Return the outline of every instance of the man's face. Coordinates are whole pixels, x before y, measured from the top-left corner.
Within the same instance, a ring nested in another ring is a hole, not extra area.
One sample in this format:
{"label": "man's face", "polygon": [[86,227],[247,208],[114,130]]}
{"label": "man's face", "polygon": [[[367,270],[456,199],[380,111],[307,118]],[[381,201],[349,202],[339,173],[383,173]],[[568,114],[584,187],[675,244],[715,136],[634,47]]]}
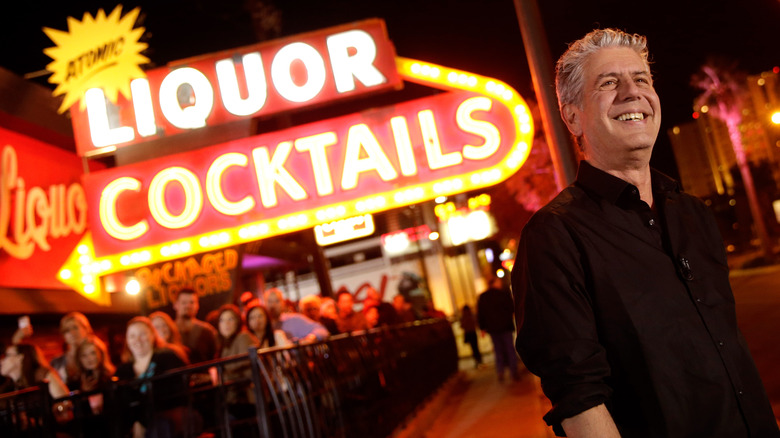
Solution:
{"label": "man's face", "polygon": [[368,288],[366,292],[366,296],[363,302],[365,308],[378,305],[381,301],[378,291],[373,288]]}
{"label": "man's face", "polygon": [[348,314],[353,311],[354,301],[353,296],[347,293],[342,293],[338,298],[337,306],[340,314]]}
{"label": "man's face", "polygon": [[277,318],[282,312],[282,304],[281,300],[277,294],[271,293],[265,298],[265,302],[267,309],[272,317],[273,318]]}
{"label": "man's face", "polygon": [[571,132],[576,136],[582,136],[585,154],[592,163],[603,170],[622,169],[629,167],[638,168],[647,165],[660,128],[661,114],[659,99],[653,87],[651,74],[640,56],[630,48],[620,47],[602,49],[589,56],[584,65],[583,99],[580,107],[570,104],[564,106],[564,118]]}
{"label": "man's face", "polygon": [[301,308],[302,313],[311,319],[315,321],[320,321],[320,308],[316,302],[306,302]]}
{"label": "man's face", "polygon": [[199,309],[199,302],[196,294],[185,293],[179,295],[174,303],[174,309],[177,315],[177,318],[190,319],[195,318]]}

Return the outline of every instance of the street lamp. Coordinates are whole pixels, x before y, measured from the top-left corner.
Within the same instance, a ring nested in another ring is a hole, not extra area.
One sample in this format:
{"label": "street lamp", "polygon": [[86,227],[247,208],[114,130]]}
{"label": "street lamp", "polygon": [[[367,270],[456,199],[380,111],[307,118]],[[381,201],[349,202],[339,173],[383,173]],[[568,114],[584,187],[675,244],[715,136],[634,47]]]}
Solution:
{"label": "street lamp", "polygon": [[772,123],[776,125],[780,125],[780,110],[778,110],[771,114],[771,119]]}

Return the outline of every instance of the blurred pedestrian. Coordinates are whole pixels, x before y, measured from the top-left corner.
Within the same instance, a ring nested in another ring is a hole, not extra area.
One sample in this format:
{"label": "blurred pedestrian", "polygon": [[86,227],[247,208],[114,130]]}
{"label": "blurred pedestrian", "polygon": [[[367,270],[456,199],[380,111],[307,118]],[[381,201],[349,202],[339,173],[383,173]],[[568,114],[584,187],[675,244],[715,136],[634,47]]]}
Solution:
{"label": "blurred pedestrian", "polygon": [[510,292],[504,287],[502,279],[497,277],[492,277],[489,281],[489,288],[479,295],[477,303],[477,318],[480,329],[488,333],[491,339],[495,356],[496,371],[499,381],[503,381],[506,369],[514,380],[519,380],[518,360],[514,345],[514,304]]}
{"label": "blurred pedestrian", "polygon": [[475,363],[475,367],[478,368],[482,365],[482,355],[479,348],[478,341],[477,326],[476,319],[469,305],[464,305],[461,312],[460,323],[464,333],[464,342],[470,346]]}

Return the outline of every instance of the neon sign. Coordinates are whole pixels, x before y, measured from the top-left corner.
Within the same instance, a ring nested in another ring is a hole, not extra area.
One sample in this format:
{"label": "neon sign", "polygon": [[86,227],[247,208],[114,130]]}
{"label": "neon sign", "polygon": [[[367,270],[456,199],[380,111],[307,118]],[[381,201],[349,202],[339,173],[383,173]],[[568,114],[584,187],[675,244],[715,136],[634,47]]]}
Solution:
{"label": "neon sign", "polygon": [[244,139],[160,159],[86,175],[84,183],[90,204],[102,207],[89,213],[94,233],[83,238],[86,258],[73,256],[60,272],[60,279],[76,289],[83,286],[75,279],[64,279],[76,269],[85,269],[97,276],[309,228],[318,224],[417,203],[434,198],[492,186],[514,174],[526,160],[533,140],[533,125],[529,109],[517,92],[498,80],[434,64],[398,57],[395,62],[401,78],[454,92]]}
{"label": "neon sign", "polygon": [[115,104],[109,103],[102,88],[90,88],[84,93],[85,109],[76,104],[71,108],[77,151],[82,157],[112,152],[117,148],[245,118],[262,116],[344,98],[401,87],[401,82],[394,63],[395,54],[382,20],[373,19],[187,60],[178,61],[166,67],[147,71],[147,77],[134,79],[130,84],[130,99],[120,95]]}
{"label": "neon sign", "polygon": [[375,227],[372,214],[367,214],[359,216],[352,217],[314,226],[315,241],[321,246],[325,246],[357,238],[369,236],[374,233]]}

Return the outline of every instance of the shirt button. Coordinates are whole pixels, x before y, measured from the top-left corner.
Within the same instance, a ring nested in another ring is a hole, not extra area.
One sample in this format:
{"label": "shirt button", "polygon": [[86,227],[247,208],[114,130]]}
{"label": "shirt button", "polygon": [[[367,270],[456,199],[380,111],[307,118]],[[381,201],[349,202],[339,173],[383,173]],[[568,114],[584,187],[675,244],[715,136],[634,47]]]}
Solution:
{"label": "shirt button", "polygon": [[701,303],[702,302],[701,298],[696,298],[696,300],[694,300],[698,303]]}
{"label": "shirt button", "polygon": [[744,395],[744,392],[741,390],[739,390],[738,393],[740,396]]}
{"label": "shirt button", "polygon": [[651,218],[648,222],[650,226],[654,226],[655,224],[655,220]]}
{"label": "shirt button", "polygon": [[722,347],[724,346],[724,342],[723,341],[719,341],[718,344],[721,348]]}

